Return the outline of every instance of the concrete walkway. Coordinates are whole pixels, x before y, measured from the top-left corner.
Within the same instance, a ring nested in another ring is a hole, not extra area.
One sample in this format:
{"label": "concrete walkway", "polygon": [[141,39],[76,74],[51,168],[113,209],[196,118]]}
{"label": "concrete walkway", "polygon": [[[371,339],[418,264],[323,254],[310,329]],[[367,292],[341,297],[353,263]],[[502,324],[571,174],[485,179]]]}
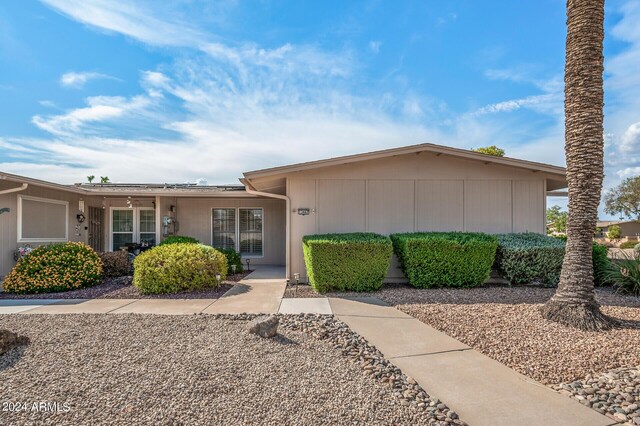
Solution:
{"label": "concrete walkway", "polygon": [[365,298],[347,299],[328,298],[330,305],[335,315],[372,344],[407,375],[412,377],[430,394],[440,399],[471,425],[577,426],[599,426],[612,425],[616,422],[579,403],[548,388],[483,355],[464,344],[406,314],[386,305],[377,298]]}
{"label": "concrete walkway", "polygon": [[257,314],[261,313],[270,314],[277,314],[286,286],[284,267],[261,266],[239,282],[219,299],[59,299],[55,300],[19,299],[8,299],[0,300],[0,314],[109,314],[129,313],[172,315],[181,315],[201,313],[208,314],[231,314],[246,313]]}

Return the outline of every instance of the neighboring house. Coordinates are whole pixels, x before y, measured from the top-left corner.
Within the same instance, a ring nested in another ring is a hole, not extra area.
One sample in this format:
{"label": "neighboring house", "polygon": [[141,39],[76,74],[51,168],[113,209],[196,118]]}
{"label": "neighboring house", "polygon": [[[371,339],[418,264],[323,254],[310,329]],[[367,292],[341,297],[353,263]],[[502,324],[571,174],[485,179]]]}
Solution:
{"label": "neighboring house", "polygon": [[[18,245],[28,243],[33,245],[57,241],[83,241],[100,251],[117,250],[125,244],[134,242],[154,244],[170,234],[189,235],[216,247],[234,247],[254,264],[286,264],[288,277],[297,272],[305,276],[301,239],[305,234],[367,231],[387,234],[395,232],[428,231],[536,232],[545,234],[546,196],[566,187],[565,168],[430,144],[405,147],[248,172],[240,180],[242,185],[220,186],[204,186],[181,184],[88,184],[62,185],[0,172],[0,209],[9,208],[0,217],[0,275],[6,275],[13,265],[13,253]],[[390,279],[401,274],[394,265],[390,270]]]}
{"label": "neighboring house", "polygon": [[610,226],[615,225],[619,226],[621,231],[621,239],[638,239],[640,236],[640,221],[636,220],[629,220],[625,221],[598,221],[596,227],[598,231],[597,237],[606,237],[608,230]]}

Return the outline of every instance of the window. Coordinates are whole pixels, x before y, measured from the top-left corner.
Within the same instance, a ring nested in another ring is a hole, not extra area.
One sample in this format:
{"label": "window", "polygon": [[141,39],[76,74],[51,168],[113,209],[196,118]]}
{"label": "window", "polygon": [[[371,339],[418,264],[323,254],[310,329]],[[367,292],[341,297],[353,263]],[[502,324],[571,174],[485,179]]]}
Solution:
{"label": "window", "polygon": [[135,207],[137,208],[111,208],[111,250],[116,251],[131,243],[146,243],[150,245],[155,245],[156,241],[156,233],[155,226],[156,222],[155,215],[155,210],[151,208]]}
{"label": "window", "polygon": [[150,245],[155,245],[156,241],[155,216],[155,210],[151,209],[139,210],[139,239],[140,243],[146,243]]}
{"label": "window", "polygon": [[242,256],[262,256],[263,249],[262,238],[262,221],[263,214],[262,209],[239,209],[239,216],[240,252]]}
{"label": "window", "polygon": [[213,241],[212,243],[213,247],[223,249],[236,248],[236,211],[232,208],[213,208],[213,222],[212,226],[213,232]]}
{"label": "window", "polygon": [[19,195],[18,198],[18,221],[17,238],[18,242],[60,242],[68,240],[68,201],[55,200]]}
{"label": "window", "polygon": [[263,208],[214,208],[212,211],[212,245],[216,248],[224,249],[231,248],[239,252],[246,257],[263,257]]}

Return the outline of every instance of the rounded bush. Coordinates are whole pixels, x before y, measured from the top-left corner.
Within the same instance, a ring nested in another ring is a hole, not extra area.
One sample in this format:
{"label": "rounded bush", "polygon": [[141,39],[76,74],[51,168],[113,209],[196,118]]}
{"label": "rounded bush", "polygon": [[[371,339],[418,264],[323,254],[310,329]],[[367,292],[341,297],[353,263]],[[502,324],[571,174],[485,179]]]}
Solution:
{"label": "rounded bush", "polygon": [[638,243],[635,241],[628,241],[621,243],[619,246],[620,249],[630,249],[635,247]]}
{"label": "rounded bush", "polygon": [[226,256],[227,260],[228,273],[232,273],[232,265],[236,265],[236,273],[243,273],[243,268],[241,254],[232,248],[227,249],[217,249],[221,252]]}
{"label": "rounded bush", "polygon": [[171,235],[173,236],[169,236],[159,243],[159,245],[177,244],[186,243],[198,244],[201,242],[195,238],[189,236]]}
{"label": "rounded bush", "polygon": [[134,271],[133,284],[144,294],[163,294],[217,287],[219,284],[216,279],[216,274],[220,274],[222,282],[226,277],[227,271],[227,260],[224,254],[213,248],[202,244],[167,244],[155,247],[138,255],[134,261]]}
{"label": "rounded bush", "polygon": [[105,277],[118,277],[131,275],[132,264],[131,263],[128,252],[120,250],[121,251],[99,253],[103,264],[103,272]]}
{"label": "rounded bush", "polygon": [[70,242],[40,246],[32,251],[18,262],[6,278],[3,284],[5,292],[21,294],[59,292],[78,289],[95,285],[100,282],[103,271],[102,261],[99,256],[91,247],[79,242]]}
{"label": "rounded bush", "polygon": [[607,237],[610,239],[617,239],[621,238],[622,235],[620,226],[616,225],[612,225],[608,227]]}

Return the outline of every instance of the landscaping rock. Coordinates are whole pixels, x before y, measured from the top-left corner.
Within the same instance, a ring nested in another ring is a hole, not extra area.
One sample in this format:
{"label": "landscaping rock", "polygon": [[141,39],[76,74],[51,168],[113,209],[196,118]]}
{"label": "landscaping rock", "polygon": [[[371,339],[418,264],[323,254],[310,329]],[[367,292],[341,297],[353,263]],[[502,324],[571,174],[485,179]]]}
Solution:
{"label": "landscaping rock", "polygon": [[29,339],[25,336],[21,336],[15,333],[5,329],[0,329],[0,355],[15,347],[29,344]]}
{"label": "landscaping rock", "polygon": [[279,322],[278,317],[274,316],[261,316],[252,321],[249,325],[249,332],[257,335],[264,338],[270,338],[274,337],[277,333]]}

